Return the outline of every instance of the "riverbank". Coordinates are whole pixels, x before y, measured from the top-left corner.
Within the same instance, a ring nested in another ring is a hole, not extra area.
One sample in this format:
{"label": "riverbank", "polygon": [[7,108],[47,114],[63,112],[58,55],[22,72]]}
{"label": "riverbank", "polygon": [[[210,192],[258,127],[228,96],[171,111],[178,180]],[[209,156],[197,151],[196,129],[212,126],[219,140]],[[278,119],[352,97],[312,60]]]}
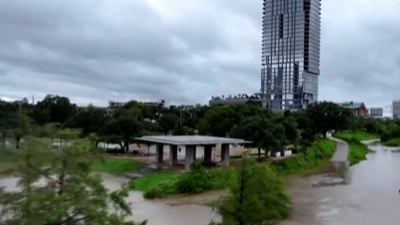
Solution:
{"label": "riverbank", "polygon": [[381,143],[385,146],[392,147],[400,147],[400,138],[394,138],[396,139],[391,139],[387,141]]}
{"label": "riverbank", "polygon": [[[295,176],[286,182],[289,194],[292,198],[292,216],[278,225],[324,225],[353,224],[374,225],[382,223],[393,225],[397,224],[400,219],[400,214],[396,211],[400,206],[398,187],[400,181],[400,177],[394,172],[400,170],[400,154],[393,152],[392,148],[385,147],[374,141],[367,146],[371,150],[368,155],[368,160],[354,166],[348,170],[343,170],[341,174],[337,172],[334,166],[325,170],[318,171],[310,176],[304,177]],[[320,186],[316,187],[311,184],[330,175],[335,173],[334,177],[348,179],[346,183],[329,186]]]}
{"label": "riverbank", "polygon": [[[198,194],[207,191],[227,189],[235,178],[234,167],[221,167],[223,168],[209,169],[204,169],[196,171],[192,171],[187,173],[181,173],[169,170],[162,170],[151,173],[131,181],[129,185],[131,189],[141,191],[144,193],[144,197],[148,199],[159,198],[164,198],[171,195],[188,194]],[[265,162],[281,177],[314,169],[322,165],[326,162],[331,159],[336,149],[336,142],[328,139],[324,139],[318,141],[315,143],[305,151],[296,155],[280,160]]]}
{"label": "riverbank", "polygon": [[362,143],[362,141],[370,140],[379,138],[380,137],[376,135],[363,132],[341,132],[337,133],[334,133],[332,136],[347,142],[349,150],[348,155],[348,162],[349,160],[351,166],[355,165],[364,160],[365,160],[368,153],[368,149],[367,145]]}

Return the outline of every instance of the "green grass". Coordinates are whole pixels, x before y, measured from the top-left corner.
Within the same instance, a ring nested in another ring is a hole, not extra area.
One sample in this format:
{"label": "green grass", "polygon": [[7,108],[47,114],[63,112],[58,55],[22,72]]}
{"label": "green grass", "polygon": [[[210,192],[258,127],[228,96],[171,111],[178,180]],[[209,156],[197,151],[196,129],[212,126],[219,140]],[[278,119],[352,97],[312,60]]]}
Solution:
{"label": "green grass", "polygon": [[[133,172],[139,169],[144,168],[145,164],[131,159],[117,158],[106,157],[104,160],[99,160],[92,162],[91,169],[95,171],[109,173],[115,175],[121,175],[126,172]],[[20,158],[19,154],[18,149],[10,150],[0,150],[0,171],[5,169],[11,168],[16,165],[16,164]]]}
{"label": "green grass", "polygon": [[395,147],[400,147],[400,138],[394,138],[396,139],[391,139],[387,141],[382,143],[384,146]]}
{"label": "green grass", "polygon": [[351,139],[355,139],[359,141],[370,140],[375,139],[379,139],[379,136],[374,134],[370,134],[365,132],[341,132],[337,133],[334,133],[333,136],[335,137],[346,141],[350,141]]}
{"label": "green grass", "polygon": [[[197,168],[195,172],[180,173],[169,170],[163,170],[148,174],[132,181],[129,185],[132,189],[138,190],[144,192],[144,197],[149,199],[156,198],[162,198],[169,195],[180,194],[196,194],[211,190],[219,190],[229,188],[231,181],[236,179],[234,169],[233,167],[221,167],[223,168],[211,169],[203,169]],[[323,139],[325,140],[319,140],[304,152],[296,156],[293,156],[283,160],[275,161],[270,163],[271,168],[280,175],[287,175],[299,172],[302,172],[313,169],[322,165],[332,157],[336,149],[336,142],[331,140]],[[239,163],[236,167],[240,167]]]}
{"label": "green grass", "polygon": [[17,151],[19,150],[8,150],[0,149],[0,163],[13,163],[17,162],[19,157]]}
{"label": "green grass", "polygon": [[144,197],[148,199],[159,198],[163,198],[170,195],[179,194],[195,194],[210,190],[218,190],[228,188],[233,174],[232,168],[226,167],[215,169],[202,169],[200,173],[192,171],[185,173],[169,170],[165,170],[157,171],[136,179],[130,182],[129,187],[132,189],[144,192]]}
{"label": "green grass", "polygon": [[122,175],[127,172],[134,172],[145,167],[145,164],[131,159],[107,157],[103,160],[94,161],[91,166],[91,169],[95,171],[107,173],[115,175]]}
{"label": "green grass", "polygon": [[355,139],[352,140],[348,141],[347,141],[349,148],[348,160],[350,163],[350,165],[354,165],[366,159],[366,155],[368,154],[368,147],[359,141]]}
{"label": "green grass", "polygon": [[163,183],[172,182],[178,178],[182,173],[176,172],[178,171],[166,170],[160,170],[146,175],[142,177],[136,179],[132,181],[129,185],[132,189],[139,190],[145,192],[152,189],[152,188]]}
{"label": "green grass", "polygon": [[336,142],[331,140],[325,139],[321,139],[312,145],[312,146],[302,153],[298,155],[294,156],[284,159],[276,161],[271,162],[270,166],[274,170],[281,175],[288,175],[313,169],[320,166],[326,162],[327,160],[331,159],[336,150]]}
{"label": "green grass", "polygon": [[362,143],[360,142],[364,140],[378,139],[380,137],[377,135],[371,134],[363,132],[339,132],[341,133],[336,133],[332,135],[335,137],[341,139],[347,142],[349,147],[348,160],[350,163],[350,165],[354,165],[359,163],[361,161],[365,160],[368,153],[368,147]]}

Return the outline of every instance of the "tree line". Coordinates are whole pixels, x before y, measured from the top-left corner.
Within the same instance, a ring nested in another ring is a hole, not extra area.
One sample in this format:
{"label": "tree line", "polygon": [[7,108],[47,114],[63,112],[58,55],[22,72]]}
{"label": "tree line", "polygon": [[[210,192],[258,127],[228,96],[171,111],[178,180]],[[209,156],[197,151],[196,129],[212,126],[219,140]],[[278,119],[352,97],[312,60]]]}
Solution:
{"label": "tree line", "polygon": [[12,102],[0,101],[0,129],[2,141],[4,145],[6,140],[14,140],[15,147],[18,148],[22,138],[33,133],[38,136],[47,136],[52,133],[52,129],[78,129],[82,132],[79,138],[94,137],[97,144],[101,142],[118,144],[123,152],[129,151],[129,145],[135,142],[135,137],[146,135],[194,135],[194,134],[241,138],[252,141],[253,147],[259,149],[259,155],[280,151],[289,146],[309,146],[319,136],[326,137],[326,133],[331,130],[352,130],[359,129],[371,132],[383,132],[380,121],[354,118],[351,111],[331,102],[321,102],[313,105],[306,110],[297,112],[286,111],[282,113],[275,113],[256,104],[210,107],[204,105],[184,106],[174,106],[164,107],[160,105],[150,106],[139,102],[131,101],[120,107],[113,109],[97,107],[92,105],[85,107],[79,107],[66,97],[54,95],[48,95],[41,101],[34,105],[26,101]]}

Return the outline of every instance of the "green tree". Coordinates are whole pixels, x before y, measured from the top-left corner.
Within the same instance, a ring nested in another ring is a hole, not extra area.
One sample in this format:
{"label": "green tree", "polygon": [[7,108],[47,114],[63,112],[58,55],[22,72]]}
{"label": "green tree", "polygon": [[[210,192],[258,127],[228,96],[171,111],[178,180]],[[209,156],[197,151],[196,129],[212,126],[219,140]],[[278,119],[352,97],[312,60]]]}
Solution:
{"label": "green tree", "polygon": [[165,135],[167,135],[169,131],[174,131],[177,127],[179,121],[179,117],[177,115],[169,113],[169,114],[162,115],[160,119],[159,118],[158,123],[162,131]]}
{"label": "green tree", "polygon": [[313,104],[307,108],[306,113],[311,123],[311,125],[318,133],[322,134],[325,139],[326,137],[326,133],[331,130],[342,130],[347,128],[352,116],[351,111],[342,107],[335,103],[331,102],[321,102]]}
{"label": "green tree", "polygon": [[267,224],[274,221],[283,219],[289,216],[289,209],[290,201],[289,197],[285,194],[283,186],[276,174],[266,165],[258,165],[254,159],[246,156],[241,165],[236,171],[236,178],[231,186],[229,195],[220,198],[215,207],[222,216],[223,220],[222,225],[244,225]]}
{"label": "green tree", "polygon": [[[100,177],[91,174],[90,165],[95,154],[90,142],[84,139],[79,140],[75,139],[68,145],[64,145],[57,151],[52,150],[48,140],[33,138],[29,138],[29,148],[23,148],[19,153],[21,158],[17,171],[20,176],[17,191],[9,192],[0,189],[0,216],[3,225],[28,225],[32,224],[55,225],[131,225],[135,223],[125,221],[125,217],[131,214],[130,207],[124,200],[128,193],[125,189],[110,193],[103,185]],[[59,136],[70,140],[77,136],[76,133],[66,131]]]}
{"label": "green tree", "polygon": [[217,136],[225,137],[229,135],[229,133],[235,124],[239,123],[241,118],[238,115],[234,108],[230,106],[221,106],[212,108],[206,112],[203,119],[199,122],[198,129],[201,134]]}
{"label": "green tree", "polygon": [[58,123],[62,124],[64,123],[77,113],[78,109],[76,105],[71,103],[69,99],[65,97],[54,95],[47,95],[44,99],[36,104],[31,115],[35,122],[39,124],[54,123]]}
{"label": "green tree", "polygon": [[78,128],[82,130],[82,137],[85,137],[92,133],[95,133],[99,131],[105,123],[110,117],[108,114],[106,109],[96,108],[92,106],[89,106],[84,110],[75,115],[66,122],[63,126],[63,128],[73,128],[77,129]]}
{"label": "green tree", "polygon": [[107,120],[104,125],[100,130],[99,135],[104,142],[109,143],[114,143],[120,145],[122,151],[129,151],[129,144],[133,143],[136,140],[133,138],[140,136],[143,132],[143,121],[138,120],[142,117],[141,110],[136,107],[133,107],[129,109],[121,108],[115,111],[112,117]]}
{"label": "green tree", "polygon": [[287,141],[285,134],[285,128],[282,124],[277,122],[276,119],[270,116],[260,115],[250,117],[245,118],[237,125],[232,128],[231,135],[232,137],[241,138],[247,140],[252,141],[252,147],[258,148],[258,156],[261,157],[261,148],[265,151],[266,158],[271,150],[273,154],[279,151],[283,150]]}

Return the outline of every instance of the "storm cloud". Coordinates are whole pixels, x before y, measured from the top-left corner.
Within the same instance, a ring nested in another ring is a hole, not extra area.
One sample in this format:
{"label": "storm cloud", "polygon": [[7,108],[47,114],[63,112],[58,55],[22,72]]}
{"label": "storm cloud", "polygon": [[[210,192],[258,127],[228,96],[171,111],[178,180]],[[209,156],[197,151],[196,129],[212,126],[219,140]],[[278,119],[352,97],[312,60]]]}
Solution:
{"label": "storm cloud", "polygon": [[[210,96],[258,92],[260,87],[262,7],[261,0],[100,0],[54,0],[50,1],[36,0],[1,0],[0,5],[0,97],[6,99],[19,99],[33,95],[37,100],[48,94],[64,95],[80,105],[94,104],[106,105],[108,100],[151,99],[164,98],[174,104],[206,103]],[[321,70],[319,92],[320,100],[345,101],[364,101],[368,107],[388,105],[393,98],[400,98],[400,30],[398,26],[400,19],[400,2],[395,0],[322,0]]]}

